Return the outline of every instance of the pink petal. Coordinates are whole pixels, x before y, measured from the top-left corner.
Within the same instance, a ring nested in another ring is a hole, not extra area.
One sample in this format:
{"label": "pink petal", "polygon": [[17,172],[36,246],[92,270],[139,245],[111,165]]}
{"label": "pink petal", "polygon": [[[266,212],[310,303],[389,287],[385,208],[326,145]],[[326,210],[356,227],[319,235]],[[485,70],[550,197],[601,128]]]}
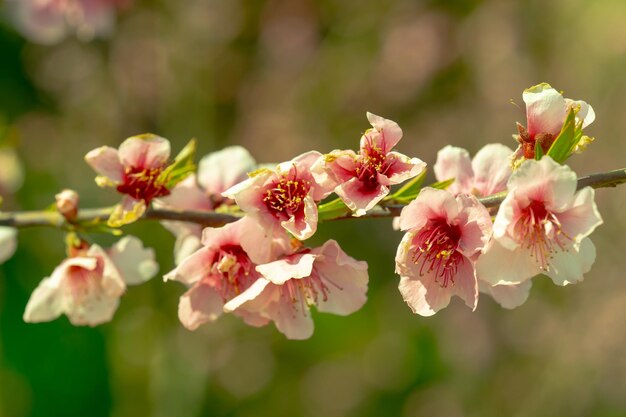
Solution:
{"label": "pink petal", "polygon": [[124,174],[124,168],[121,163],[119,157],[118,150],[107,146],[105,146],[94,149],[86,154],[85,160],[98,174],[108,178],[116,182],[121,182]]}
{"label": "pink petal", "polygon": [[565,100],[561,94],[546,83],[543,83],[525,90],[523,94],[523,99],[526,104],[527,122],[527,130],[531,137],[541,133],[548,133],[554,135],[558,135],[563,125],[566,115],[566,104]]}
{"label": "pink petal", "polygon": [[310,276],[313,268],[313,264],[317,256],[313,254],[298,254],[279,260],[262,265],[257,266],[256,269],[261,275],[274,284],[281,285],[291,279],[298,279]]}
{"label": "pink petal", "polygon": [[240,223],[239,236],[240,244],[252,261],[256,264],[263,264],[269,262],[279,256],[285,254],[290,254],[293,250],[291,243],[291,239],[284,229],[277,227],[268,229],[263,227],[253,218],[247,216],[234,223]]}
{"label": "pink petal", "polygon": [[164,281],[173,280],[178,281],[190,286],[204,278],[210,271],[214,256],[214,249],[205,247],[203,247],[185,259],[173,270],[164,276]]}
{"label": "pink petal", "polygon": [[448,288],[444,288],[439,285],[430,274],[425,274],[423,277],[417,278],[402,276],[400,281],[399,288],[403,298],[413,312],[422,316],[431,316],[440,310],[444,308],[449,304],[452,293]]}
{"label": "pink petal", "polygon": [[170,144],[167,139],[151,134],[145,134],[128,138],[119,146],[119,157],[121,162],[124,167],[137,167],[150,169],[151,168],[162,168],[167,162],[170,155]]}
{"label": "pink petal", "polygon": [[512,172],[511,167],[511,159],[513,152],[509,147],[497,143],[495,144],[489,144],[485,146],[477,153],[472,161],[472,168],[474,175],[473,188],[478,192],[479,196],[486,196],[506,190],[506,184]]}
{"label": "pink petal", "polygon": [[461,237],[458,250],[466,256],[471,257],[485,247],[492,234],[492,222],[490,214],[487,210],[474,196],[464,195],[459,195],[457,198],[461,211],[459,215],[461,232]]}
{"label": "pink petal", "polygon": [[381,117],[371,113],[367,112],[367,116],[368,120],[375,130],[380,133],[381,146],[385,151],[389,151],[396,146],[402,137],[403,133],[402,130],[396,122]]}
{"label": "pink petal", "polygon": [[33,323],[50,321],[55,319],[63,313],[63,294],[59,284],[59,279],[45,278],[38,286],[31,295],[26,307],[23,317],[25,322]]}
{"label": "pink petal", "polygon": [[403,208],[400,217],[400,227],[402,231],[413,229],[420,229],[426,224],[429,219],[441,217],[448,219],[453,219],[457,217],[459,213],[459,207],[457,202],[453,195],[446,191],[427,187],[422,189],[416,199]]}
{"label": "pink petal", "polygon": [[256,162],[249,152],[244,148],[240,146],[230,146],[219,151],[210,153],[201,159],[198,166],[198,182],[208,194],[212,194],[219,195],[223,192],[237,183],[243,181],[247,178],[246,173],[253,171],[256,167]]}
{"label": "pink petal", "polygon": [[316,203],[310,195],[309,195],[304,198],[303,205],[304,203],[303,216],[300,217],[292,216],[287,220],[281,222],[281,226],[299,240],[305,240],[311,237],[317,231],[318,211]]}
{"label": "pink petal", "polygon": [[318,311],[332,313],[340,315],[348,315],[360,309],[366,301],[367,286],[368,282],[367,263],[362,261],[357,261],[346,254],[334,240],[329,240],[320,248],[312,250],[320,254],[315,263],[314,267],[317,274],[323,281],[329,290],[327,299],[318,300],[317,307]]}
{"label": "pink petal", "polygon": [[119,271],[124,282],[129,285],[137,285],[145,282],[155,276],[158,271],[159,266],[155,259],[155,254],[153,248],[144,248],[142,241],[134,236],[125,236],[116,243],[109,251],[109,256]]}
{"label": "pink petal", "polygon": [[525,303],[529,295],[532,284],[532,280],[527,280],[517,285],[503,285],[491,286],[483,281],[479,281],[479,287],[481,292],[491,295],[496,302],[506,309],[513,309],[518,307]]}
{"label": "pink petal", "polygon": [[594,200],[595,190],[590,187],[586,187],[577,192],[571,208],[557,215],[565,235],[576,241],[580,241],[583,238],[588,236],[594,231],[597,226],[601,225],[603,221]]}
{"label": "pink petal", "polygon": [[478,301],[478,285],[475,273],[474,267],[469,259],[465,258],[458,266],[457,273],[454,279],[453,287],[457,296],[465,301],[466,305],[474,311],[476,308]]}
{"label": "pink petal", "polygon": [[454,182],[446,190],[453,194],[464,193],[472,193],[473,178],[474,174],[470,157],[468,152],[462,148],[447,145],[438,152],[437,156],[437,160],[433,168],[437,181],[445,181],[454,178]]}
{"label": "pink petal", "polygon": [[411,158],[397,152],[389,152],[387,155],[387,159],[390,164],[389,168],[384,175],[380,174],[378,175],[379,183],[385,186],[399,184],[422,173],[426,167],[426,163],[417,158]]}
{"label": "pink petal", "polygon": [[313,333],[314,326],[308,309],[301,310],[290,302],[280,302],[272,304],[267,312],[274,322],[278,330],[285,335],[288,339],[295,340],[302,340],[310,338]]}
{"label": "pink petal", "polygon": [[259,313],[269,302],[277,302],[278,298],[278,293],[276,290],[277,287],[268,280],[264,278],[259,278],[247,289],[226,303],[223,309],[226,312],[236,312],[240,310],[243,310],[250,313]]}
{"label": "pink petal", "polygon": [[478,259],[475,266],[477,279],[485,281],[488,285],[504,285],[519,284],[542,272],[537,263],[531,256],[530,251],[523,247],[513,250],[508,250],[504,247],[496,240],[492,240],[489,247],[486,250]]}
{"label": "pink petal", "polygon": [[347,207],[351,209],[354,213],[353,215],[357,217],[364,215],[369,210],[375,207],[377,203],[381,201],[389,192],[389,188],[380,184],[375,188],[371,190],[364,187],[362,182],[357,178],[352,178],[352,179],[338,186],[335,190],[336,194],[340,197]]}
{"label": "pink petal", "polygon": [[200,283],[199,282],[180,297],[178,309],[178,317],[184,327],[190,330],[195,330],[201,325],[208,322],[214,321],[223,313],[223,302],[221,296],[211,286]]}
{"label": "pink petal", "polygon": [[581,241],[579,249],[573,247],[566,251],[556,251],[550,260],[548,270],[544,273],[549,276],[556,285],[562,286],[582,281],[583,275],[589,271],[596,258],[596,250],[594,245],[589,238],[585,238]]}

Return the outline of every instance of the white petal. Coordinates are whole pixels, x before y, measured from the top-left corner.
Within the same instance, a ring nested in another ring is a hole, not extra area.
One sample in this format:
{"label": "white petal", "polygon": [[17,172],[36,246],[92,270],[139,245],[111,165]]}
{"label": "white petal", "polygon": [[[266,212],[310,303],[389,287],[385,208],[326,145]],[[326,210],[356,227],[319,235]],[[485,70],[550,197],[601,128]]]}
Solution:
{"label": "white petal", "polygon": [[39,285],[32,294],[27,304],[23,317],[24,321],[32,323],[50,321],[55,319],[60,316],[63,311],[63,294],[59,284],[59,279],[45,278]]}
{"label": "white petal", "polygon": [[244,148],[240,146],[231,146],[215,152],[210,153],[201,159],[198,166],[198,183],[210,194],[220,195],[223,192],[237,183],[243,181],[247,178],[246,174],[254,170],[256,166],[256,162],[249,152]]}
{"label": "white petal", "polygon": [[438,152],[437,156],[437,160],[433,168],[437,181],[445,181],[454,178],[454,182],[446,189],[453,194],[464,193],[471,193],[474,174],[470,157],[468,151],[462,148],[447,145]]}
{"label": "white petal", "polygon": [[557,251],[550,261],[548,270],[546,273],[553,281],[557,285],[563,286],[569,284],[575,283],[583,280],[583,274],[589,271],[596,258],[596,250],[594,245],[588,237],[582,240],[579,250],[573,247],[566,251]]}
{"label": "white petal", "polygon": [[130,285],[136,285],[145,282],[155,276],[159,268],[158,264],[155,260],[154,250],[151,248],[144,248],[141,240],[133,236],[125,236],[114,245],[110,250],[109,255],[119,270],[124,281]]}
{"label": "white petal", "polygon": [[10,227],[0,226],[0,263],[3,263],[13,255],[17,247],[17,229]]}

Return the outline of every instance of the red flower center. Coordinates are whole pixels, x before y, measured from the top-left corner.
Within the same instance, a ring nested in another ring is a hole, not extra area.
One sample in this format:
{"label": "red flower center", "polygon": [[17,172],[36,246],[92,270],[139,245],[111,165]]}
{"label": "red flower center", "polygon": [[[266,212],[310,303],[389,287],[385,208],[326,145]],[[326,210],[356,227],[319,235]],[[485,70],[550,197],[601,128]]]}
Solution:
{"label": "red flower center", "polygon": [[117,186],[117,191],[121,193],[126,194],[137,200],[143,200],[148,206],[154,198],[169,195],[170,193],[166,186],[159,178],[162,171],[162,167],[155,168],[127,167],[125,171],[122,183]]}
{"label": "red flower center", "polygon": [[379,173],[384,175],[391,167],[395,163],[395,159],[388,157],[387,150],[382,148],[368,137],[365,145],[361,150],[360,154],[357,160],[358,165],[356,169],[356,173],[359,180],[363,183],[365,188],[369,190],[373,190],[377,188],[379,184],[378,177]]}
{"label": "red flower center", "polygon": [[555,135],[545,132],[536,134],[531,136],[528,132],[527,129],[518,123],[517,125],[519,134],[518,141],[522,148],[525,159],[535,159],[536,144],[540,144],[543,154],[546,154],[556,139]]}
{"label": "red flower center", "polygon": [[216,254],[210,268],[210,274],[205,278],[211,286],[215,288],[221,296],[224,302],[231,299],[247,289],[259,276],[255,269],[255,265],[250,259],[241,246],[235,245],[226,245],[219,250]]}
{"label": "red flower center", "polygon": [[539,263],[541,269],[547,270],[549,261],[557,250],[565,250],[566,240],[572,240],[563,231],[559,220],[553,213],[546,209],[545,204],[540,201],[532,200],[530,204],[522,210],[520,217],[515,226],[515,232],[516,236],[521,236],[523,244],[531,252],[531,256]]}
{"label": "red flower center", "polygon": [[414,264],[421,264],[420,269],[420,275],[434,272],[435,276],[435,281],[439,283],[443,288],[447,288],[450,284],[454,285],[454,280],[458,269],[458,265],[464,262],[464,256],[457,250],[461,234],[459,226],[452,226],[442,219],[431,221],[415,235],[412,242],[413,260]]}
{"label": "red flower center", "polygon": [[282,177],[278,180],[272,183],[266,190],[263,200],[271,213],[278,218],[285,219],[302,214],[304,207],[304,200],[310,191],[311,185],[311,181],[297,178],[297,173],[294,168],[288,177]]}

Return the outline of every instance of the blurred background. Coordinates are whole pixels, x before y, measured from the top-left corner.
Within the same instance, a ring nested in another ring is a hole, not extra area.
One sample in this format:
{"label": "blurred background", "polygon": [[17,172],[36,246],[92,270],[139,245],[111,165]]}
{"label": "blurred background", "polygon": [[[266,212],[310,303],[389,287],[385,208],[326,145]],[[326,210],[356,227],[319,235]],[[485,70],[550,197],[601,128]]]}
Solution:
{"label": "blurred background", "polygon": [[[3,149],[15,149],[24,168],[24,184],[14,195],[5,195],[4,210],[42,209],[53,202],[54,194],[66,186],[79,191],[83,208],[114,204],[120,199],[113,191],[98,189],[82,156],[101,144],[116,146],[127,136],[150,131],[169,138],[177,150],[191,137],[199,138],[199,156],[234,143],[247,147],[259,162],[279,162],[311,149],[356,148],[360,135],[367,127],[366,110],[397,121],[405,132],[398,150],[434,164],[437,150],[447,144],[465,147],[473,154],[486,143],[501,142],[514,148],[515,121],[525,122],[522,89],[546,80],[570,98],[587,100],[594,107],[598,119],[586,132],[597,139],[584,155],[571,158],[571,166],[581,175],[626,166],[626,24],[626,3],[622,0],[587,1],[579,0],[394,0],[144,0],[126,1],[94,25],[43,31],[44,24],[25,25],[19,10],[21,0],[6,0],[0,8],[0,114]],[[63,233],[49,229],[21,230],[17,254],[0,267],[0,416],[158,416],[327,416],[626,416],[626,239],[626,187],[597,191],[597,202],[606,223],[592,236],[598,250],[597,261],[583,283],[557,288],[546,278],[536,278],[528,303],[511,312],[483,296],[474,314],[458,300],[431,319],[413,315],[398,293],[393,259],[400,236],[386,219],[322,224],[312,244],[334,237],[351,256],[370,262],[369,301],[363,309],[347,318],[315,313],[315,336],[300,342],[286,340],[272,325],[259,329],[247,327],[232,316],[190,333],[177,322],[177,301],[185,288],[176,282],[164,284],[159,278],[128,290],[112,322],[95,328],[72,327],[64,317],[50,323],[27,325],[21,319],[29,295],[64,257]],[[173,268],[173,237],[156,223],[145,222],[126,228],[156,250],[162,274]],[[113,240],[104,234],[95,240],[108,245]]]}

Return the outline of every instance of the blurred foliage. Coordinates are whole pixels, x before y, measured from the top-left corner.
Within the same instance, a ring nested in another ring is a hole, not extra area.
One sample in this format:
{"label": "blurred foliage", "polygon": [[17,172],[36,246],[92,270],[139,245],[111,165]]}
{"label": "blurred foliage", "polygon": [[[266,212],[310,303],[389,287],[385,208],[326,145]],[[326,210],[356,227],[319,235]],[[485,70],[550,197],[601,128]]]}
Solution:
{"label": "blurred foliage", "polygon": [[[515,121],[523,122],[521,90],[542,81],[592,104],[599,117],[589,133],[598,138],[584,155],[569,160],[580,175],[626,166],[626,132],[622,112],[626,90],[626,34],[624,1],[457,0],[453,1],[287,0],[138,0],[120,14],[110,37],[86,43],[70,38],[52,47],[28,43],[15,32],[7,12],[0,26],[0,113],[17,132],[16,146],[26,168],[25,185],[13,196],[3,196],[8,209],[46,208],[63,186],[78,190],[84,208],[113,204],[119,200],[113,191],[97,189],[82,156],[91,149],[105,144],[116,146],[127,136],[150,131],[171,139],[176,150],[192,137],[198,138],[198,155],[232,144],[244,145],[260,162],[279,162],[311,149],[357,148],[359,136],[367,127],[366,110],[397,121],[405,132],[398,150],[433,164],[437,150],[447,144],[466,147],[472,154],[486,143],[502,142],[514,148]],[[401,234],[392,231],[388,219],[323,223],[312,244],[334,237],[351,256],[369,261],[371,281],[368,304],[349,318],[315,314],[316,332],[308,342],[289,342],[272,327],[250,329],[231,316],[191,333],[177,323],[177,303],[184,287],[158,279],[127,291],[113,322],[93,329],[72,327],[64,317],[51,323],[26,325],[21,317],[30,292],[63,258],[63,233],[55,230],[23,230],[17,255],[0,267],[0,417],[43,416],[325,416],[617,416],[626,414],[626,336],[622,328],[626,310],[624,189],[598,191],[598,203],[607,225],[594,235],[599,258],[584,282],[561,289],[538,277],[527,305],[507,312],[484,296],[474,314],[457,300],[433,318],[413,316],[398,294],[392,259]],[[155,223],[147,222],[126,228],[156,250],[163,274],[173,268],[172,237]],[[100,243],[111,244],[112,236],[93,236]]]}

